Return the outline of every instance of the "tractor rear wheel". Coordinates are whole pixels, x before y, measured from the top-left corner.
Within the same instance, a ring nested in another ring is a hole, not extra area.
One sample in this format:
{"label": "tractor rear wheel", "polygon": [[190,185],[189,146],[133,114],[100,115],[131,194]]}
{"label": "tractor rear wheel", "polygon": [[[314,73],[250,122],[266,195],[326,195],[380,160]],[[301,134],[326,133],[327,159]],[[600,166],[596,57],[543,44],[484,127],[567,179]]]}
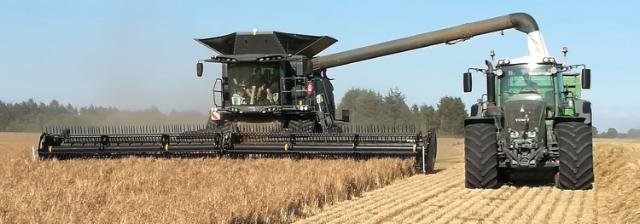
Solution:
{"label": "tractor rear wheel", "polygon": [[580,190],[591,189],[594,180],[592,152],[592,127],[581,122],[564,122],[556,125],[555,129],[559,150],[559,174],[557,178],[556,186],[561,189],[574,190]]}
{"label": "tractor rear wheel", "polygon": [[497,147],[497,139],[496,128],[493,123],[473,123],[465,126],[465,140],[464,144],[465,150],[465,188],[494,188],[498,187],[498,170]]}

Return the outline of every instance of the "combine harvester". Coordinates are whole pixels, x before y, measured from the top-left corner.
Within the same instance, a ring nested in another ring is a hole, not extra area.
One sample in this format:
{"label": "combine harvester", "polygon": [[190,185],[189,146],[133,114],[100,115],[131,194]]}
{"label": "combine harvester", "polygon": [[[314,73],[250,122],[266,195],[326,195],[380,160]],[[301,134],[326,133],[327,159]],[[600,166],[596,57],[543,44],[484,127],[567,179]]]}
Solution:
{"label": "combine harvester", "polygon": [[531,28],[536,24],[532,17],[522,12],[457,26],[329,55],[316,57],[320,52],[337,41],[329,36],[315,36],[276,32],[262,32],[234,33],[223,36],[196,40],[202,44],[220,53],[197,64],[197,75],[201,76],[203,72],[203,62],[221,63],[222,75],[214,84],[214,104],[208,124],[204,126],[137,127],[101,127],[49,128],[41,135],[38,151],[40,158],[140,156],[217,156],[272,155],[364,156],[415,157],[418,170],[428,172],[433,170],[437,150],[435,131],[421,133],[406,127],[365,127],[343,126],[343,122],[349,122],[349,111],[342,111],[342,119],[337,119],[332,83],[326,73],[326,69],[360,61],[444,43],[451,44],[466,40],[474,36],[513,28],[526,33],[533,32]]}

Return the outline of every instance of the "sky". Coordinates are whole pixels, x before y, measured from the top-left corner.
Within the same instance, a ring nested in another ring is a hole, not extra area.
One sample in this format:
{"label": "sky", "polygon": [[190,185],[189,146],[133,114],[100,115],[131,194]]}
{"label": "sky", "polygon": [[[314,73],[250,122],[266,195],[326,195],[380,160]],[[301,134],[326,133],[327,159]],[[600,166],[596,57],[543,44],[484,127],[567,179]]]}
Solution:
{"label": "sky", "polygon": [[[193,110],[205,112],[212,106],[211,87],[221,71],[219,65],[206,63],[204,77],[195,76],[195,63],[216,53],[197,43],[192,39],[219,36],[238,31],[276,31],[314,35],[327,35],[339,41],[318,55],[323,55],[516,12],[527,12],[536,19],[551,54],[570,64],[585,64],[592,69],[592,89],[584,92],[583,97],[593,102],[594,124],[601,132],[612,127],[624,132],[631,128],[640,128],[640,101],[637,96],[640,80],[634,60],[640,51],[637,42],[639,31],[636,24],[640,21],[638,1],[581,1],[577,3],[566,1],[411,1],[244,1],[240,4],[235,1],[22,1],[0,0],[0,101],[19,102],[32,98],[37,101],[49,102],[53,99],[79,106],[93,105],[114,106],[126,109],[142,109],[154,106],[163,110]],[[383,94],[391,88],[397,87],[406,95],[407,103],[436,105],[442,95],[461,97],[466,105],[470,105],[485,92],[483,76],[474,76],[474,93],[462,93],[462,73],[469,67],[481,67],[490,50],[495,50],[497,58],[512,58],[527,55],[526,36],[514,29],[480,36],[454,45],[439,45],[329,69],[327,74],[333,78],[337,100],[352,87],[375,89]],[[566,46],[569,50],[567,57],[562,56],[560,49]]]}

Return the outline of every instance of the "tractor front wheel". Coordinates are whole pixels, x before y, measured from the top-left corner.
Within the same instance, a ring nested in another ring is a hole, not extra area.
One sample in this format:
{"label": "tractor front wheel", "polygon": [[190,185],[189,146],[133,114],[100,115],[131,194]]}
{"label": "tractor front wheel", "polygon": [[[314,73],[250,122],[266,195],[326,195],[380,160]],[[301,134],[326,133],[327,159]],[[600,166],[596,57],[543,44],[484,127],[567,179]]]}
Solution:
{"label": "tractor front wheel", "polygon": [[559,174],[556,179],[556,186],[561,189],[574,190],[582,190],[591,189],[594,180],[592,152],[592,127],[581,122],[564,122],[556,125],[555,129],[559,150]]}
{"label": "tractor front wheel", "polygon": [[464,144],[465,150],[465,188],[494,188],[498,187],[498,170],[497,147],[497,139],[496,128],[493,123],[473,123],[465,126],[465,140]]}

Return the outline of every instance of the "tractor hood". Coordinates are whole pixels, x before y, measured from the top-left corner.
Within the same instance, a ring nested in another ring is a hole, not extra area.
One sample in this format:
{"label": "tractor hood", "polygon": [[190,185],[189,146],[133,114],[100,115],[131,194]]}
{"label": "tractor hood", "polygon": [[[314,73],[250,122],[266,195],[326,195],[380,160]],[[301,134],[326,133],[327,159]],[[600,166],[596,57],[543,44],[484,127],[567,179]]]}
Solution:
{"label": "tractor hood", "polygon": [[223,55],[261,54],[266,55],[302,55],[311,58],[338,41],[330,36],[315,36],[289,33],[277,32],[273,32],[237,32],[222,36],[200,39],[194,39],[198,42]]}
{"label": "tractor hood", "polygon": [[529,132],[541,127],[544,116],[544,104],[543,99],[538,93],[522,93],[513,96],[510,100],[506,101],[503,106],[504,111],[505,127],[508,131],[510,129],[517,132],[522,136],[523,133]]}

